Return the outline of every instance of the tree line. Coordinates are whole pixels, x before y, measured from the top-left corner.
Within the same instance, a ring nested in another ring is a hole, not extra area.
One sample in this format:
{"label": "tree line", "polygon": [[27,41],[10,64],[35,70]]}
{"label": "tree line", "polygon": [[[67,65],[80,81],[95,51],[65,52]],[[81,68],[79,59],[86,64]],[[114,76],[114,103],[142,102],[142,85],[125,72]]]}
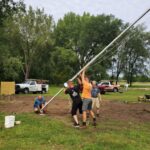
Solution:
{"label": "tree line", "polygon": [[[26,8],[26,5],[22,1],[18,2],[14,2],[13,0],[2,0],[0,3],[0,81],[6,80],[19,82],[29,78],[47,79],[52,84],[58,84],[62,83],[70,78],[116,37],[119,33],[125,29],[129,24],[124,22],[112,15],[107,15],[103,14],[95,16],[85,12],[83,15],[78,15],[72,12],[67,13],[65,16],[56,23],[51,15],[47,15],[44,11],[44,9],[33,9],[32,7]],[[121,77],[126,80],[131,84],[134,81],[148,81],[150,76],[149,67],[148,65],[150,56],[150,32],[147,32],[143,24],[133,28],[108,50],[108,52],[89,68],[88,72],[92,79],[95,79],[99,81],[103,79],[114,79],[118,81]]]}

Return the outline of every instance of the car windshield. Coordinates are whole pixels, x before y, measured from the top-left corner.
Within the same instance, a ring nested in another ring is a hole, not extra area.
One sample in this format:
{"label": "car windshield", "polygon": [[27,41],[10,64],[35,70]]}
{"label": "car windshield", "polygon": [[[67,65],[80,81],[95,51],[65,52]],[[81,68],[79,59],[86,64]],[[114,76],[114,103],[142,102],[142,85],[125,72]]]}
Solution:
{"label": "car windshield", "polygon": [[109,85],[109,83],[108,82],[104,82],[100,85]]}
{"label": "car windshield", "polygon": [[27,84],[30,84],[31,81],[26,81],[23,83]]}

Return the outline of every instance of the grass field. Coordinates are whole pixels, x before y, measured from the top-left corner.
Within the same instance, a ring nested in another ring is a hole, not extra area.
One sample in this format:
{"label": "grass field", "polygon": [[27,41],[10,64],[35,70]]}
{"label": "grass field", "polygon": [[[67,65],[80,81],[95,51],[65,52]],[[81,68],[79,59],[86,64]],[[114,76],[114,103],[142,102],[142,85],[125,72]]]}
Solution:
{"label": "grass field", "polygon": [[[129,88],[130,89],[126,92],[120,93],[107,92],[105,95],[102,95],[102,98],[106,100],[114,100],[123,101],[136,102],[138,98],[138,96],[144,96],[146,94],[150,94],[150,88],[149,90],[141,89],[135,89]],[[43,95],[47,96],[52,96],[58,92],[61,88],[62,87],[50,87],[49,92],[46,94]],[[65,99],[69,97],[62,92],[58,97],[62,98],[66,98]]]}
{"label": "grass field", "polygon": [[[85,130],[74,129],[70,125],[64,124],[61,120],[52,119],[46,116],[37,116],[33,114],[17,114],[17,120],[21,120],[22,124],[15,127],[16,128],[8,129],[0,128],[0,149],[3,150],[61,150],[78,150],[76,149],[83,150],[149,150],[150,146],[150,136],[149,129],[150,123],[140,123],[136,124],[129,122],[122,122],[111,120],[103,122],[100,122],[96,129],[92,127],[92,126]],[[5,114],[0,114],[0,124],[2,127]]]}
{"label": "grass field", "polygon": [[[132,84],[133,88],[134,86],[138,86],[143,87],[143,86],[147,87],[148,85],[150,88],[150,82],[133,82]],[[117,84],[123,85],[126,84],[126,81],[121,81]]]}
{"label": "grass field", "polygon": [[115,100],[119,101],[132,102],[137,102],[138,96],[144,96],[146,94],[150,94],[150,90],[146,90],[142,89],[144,90],[140,89],[130,89],[126,92],[120,93],[107,92],[105,95],[102,95],[102,98],[106,100],[113,100],[117,101]]}
{"label": "grass field", "polygon": [[[112,100],[127,101],[137,101],[138,96],[143,96],[145,94],[150,94],[150,82],[136,82],[132,85],[134,86],[130,88],[129,89],[127,92],[119,93],[108,92],[104,95],[103,96],[104,99]],[[44,94],[46,96],[53,96],[63,87],[54,86],[50,86],[49,89],[48,93]],[[58,95],[58,97],[66,99],[69,97],[63,93],[65,92],[62,92],[62,93]],[[39,94],[27,94],[29,95],[33,95],[35,96]],[[26,96],[28,95],[22,94],[20,94]],[[148,89],[148,90],[145,89],[149,88]]]}
{"label": "grass field", "polygon": [[[127,121],[116,120],[118,119],[99,120],[98,125],[95,129],[91,124],[87,129],[83,130],[79,129],[76,129],[71,126],[71,118],[68,116],[59,119],[54,117],[46,116],[41,116],[31,113],[20,113],[16,114],[16,120],[20,120],[22,121],[21,125],[16,126],[10,129],[6,129],[2,126],[4,126],[4,116],[9,114],[4,113],[0,113],[0,150],[61,150],[120,150],[150,150],[150,131],[149,133],[150,122]],[[122,93],[107,93],[102,96],[104,100],[121,101],[126,101],[133,102],[137,101],[138,96],[146,94],[150,94],[150,90],[129,89],[129,91]],[[49,93],[45,94],[47,96],[53,96],[61,87],[50,87]],[[69,96],[67,96],[63,93],[59,95],[59,98],[63,98],[65,99]]]}
{"label": "grass field", "polygon": [[[149,90],[141,89],[137,89],[129,88],[129,90],[127,92],[119,93],[108,92],[104,95],[102,95],[103,98],[108,100],[112,100],[127,101],[137,101],[138,96],[143,96],[145,94],[150,94],[150,88]],[[51,86],[49,89],[49,92],[43,95],[48,96],[54,96],[62,87]],[[65,92],[63,92],[57,96],[60,98],[65,98],[65,99],[69,97],[63,93]],[[34,95],[35,96],[39,94],[28,94],[30,95]],[[25,96],[27,96],[26,94]]]}

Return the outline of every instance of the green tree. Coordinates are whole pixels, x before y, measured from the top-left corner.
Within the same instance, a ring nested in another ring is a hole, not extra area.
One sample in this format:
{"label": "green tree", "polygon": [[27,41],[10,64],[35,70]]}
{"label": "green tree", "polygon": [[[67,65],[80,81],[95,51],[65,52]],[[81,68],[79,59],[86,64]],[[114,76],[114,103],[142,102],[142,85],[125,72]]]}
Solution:
{"label": "green tree", "polygon": [[[10,47],[8,43],[9,43],[8,36],[6,36],[6,34],[8,31],[6,28],[6,24],[4,24],[8,21],[6,20],[12,20],[12,18],[13,14],[17,12],[17,10],[21,8],[22,10],[24,9],[24,5],[23,2],[19,1],[20,2],[15,2],[12,0],[1,0],[0,3],[0,80],[7,80],[6,75],[7,77],[10,76],[6,73],[11,72],[7,69],[9,69],[15,74],[17,70],[12,70],[12,68],[10,67],[6,68],[9,63],[9,61],[11,58],[11,54],[10,54],[11,52]],[[14,62],[13,60],[15,59],[11,60]],[[16,77],[12,78],[15,79],[15,78]]]}
{"label": "green tree", "polygon": [[4,71],[3,69],[4,73],[4,79],[6,80],[10,80],[11,82],[11,80],[15,81],[19,79],[19,73],[21,72],[22,68],[22,63],[19,58],[13,57],[11,57],[5,61],[4,66]]}
{"label": "green tree", "polygon": [[129,36],[125,39],[123,43],[118,47],[118,51],[116,57],[116,77],[117,81],[121,72],[124,74],[125,78],[130,85],[132,85],[133,79],[135,76],[144,75],[144,74],[147,70],[147,64],[146,62],[149,58],[149,46],[147,32],[146,33],[144,27],[140,25],[140,26],[137,27],[130,30]]}
{"label": "green tree", "polygon": [[15,10],[16,12],[16,7],[17,3],[12,0],[1,0],[0,3],[0,26],[2,26],[4,21],[5,21],[6,18],[11,16],[12,15]]}
{"label": "green tree", "polygon": [[59,84],[64,82],[66,81],[75,74],[77,70],[76,66],[77,62],[77,58],[76,54],[72,50],[63,48],[64,47],[56,47],[52,54],[51,59],[51,64],[50,81],[52,83]]}
{"label": "green tree", "polygon": [[48,46],[49,46],[50,49],[54,43],[53,36],[53,24],[54,26],[53,20],[51,16],[47,16],[44,12],[44,10],[36,9],[38,10],[33,10],[30,6],[28,11],[23,11],[21,10],[15,14],[14,14],[13,18],[13,22],[10,20],[7,24],[8,35],[10,40],[10,45],[13,49],[12,54],[21,56],[23,61],[23,67],[25,79],[29,78],[30,73],[32,65],[35,60],[36,62],[38,58],[36,58],[37,54],[43,49]]}
{"label": "green tree", "polygon": [[[88,13],[84,13],[82,17],[73,13],[69,13],[64,16],[64,18],[59,20],[55,29],[56,44],[59,46],[71,49],[76,52],[78,59],[79,68],[81,68],[88,62],[98,53],[110,42],[113,40],[120,31],[120,27],[122,24],[121,20],[117,19],[113,16],[101,15],[96,16],[92,16]],[[105,72],[103,72],[105,75],[106,69],[109,65],[108,61],[105,61],[105,63],[101,63],[97,67]],[[93,72],[93,74],[97,74],[99,73]],[[101,69],[102,67],[101,66],[105,68]],[[92,70],[95,71],[97,70]]]}

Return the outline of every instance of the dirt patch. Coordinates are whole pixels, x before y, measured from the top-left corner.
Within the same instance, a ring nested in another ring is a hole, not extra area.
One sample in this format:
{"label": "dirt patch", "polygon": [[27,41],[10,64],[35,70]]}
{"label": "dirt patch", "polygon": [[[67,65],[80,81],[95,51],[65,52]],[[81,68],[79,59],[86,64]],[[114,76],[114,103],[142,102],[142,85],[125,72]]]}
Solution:
{"label": "dirt patch", "polygon": [[[113,101],[103,101],[101,108],[99,121],[110,120],[116,120],[127,121],[150,122],[150,104],[148,103],[142,103],[126,104],[121,102]],[[22,96],[16,95],[18,96],[15,96],[14,100],[10,100],[0,101],[0,112],[4,112],[8,114],[14,113],[33,112],[33,110],[34,96]],[[64,117],[70,115],[70,110],[69,101],[64,99],[55,99],[47,106],[48,115],[59,118],[62,117]],[[45,97],[47,101],[48,99],[49,101],[50,97]]]}
{"label": "dirt patch", "polygon": [[150,120],[150,113],[147,113],[149,112],[144,110],[150,110],[150,104],[148,103],[142,103],[126,104],[121,102],[113,101],[104,101],[101,108],[101,115],[102,119],[112,119],[119,120],[134,121],[138,121],[142,122],[140,121],[146,122],[144,121],[149,122]]}

